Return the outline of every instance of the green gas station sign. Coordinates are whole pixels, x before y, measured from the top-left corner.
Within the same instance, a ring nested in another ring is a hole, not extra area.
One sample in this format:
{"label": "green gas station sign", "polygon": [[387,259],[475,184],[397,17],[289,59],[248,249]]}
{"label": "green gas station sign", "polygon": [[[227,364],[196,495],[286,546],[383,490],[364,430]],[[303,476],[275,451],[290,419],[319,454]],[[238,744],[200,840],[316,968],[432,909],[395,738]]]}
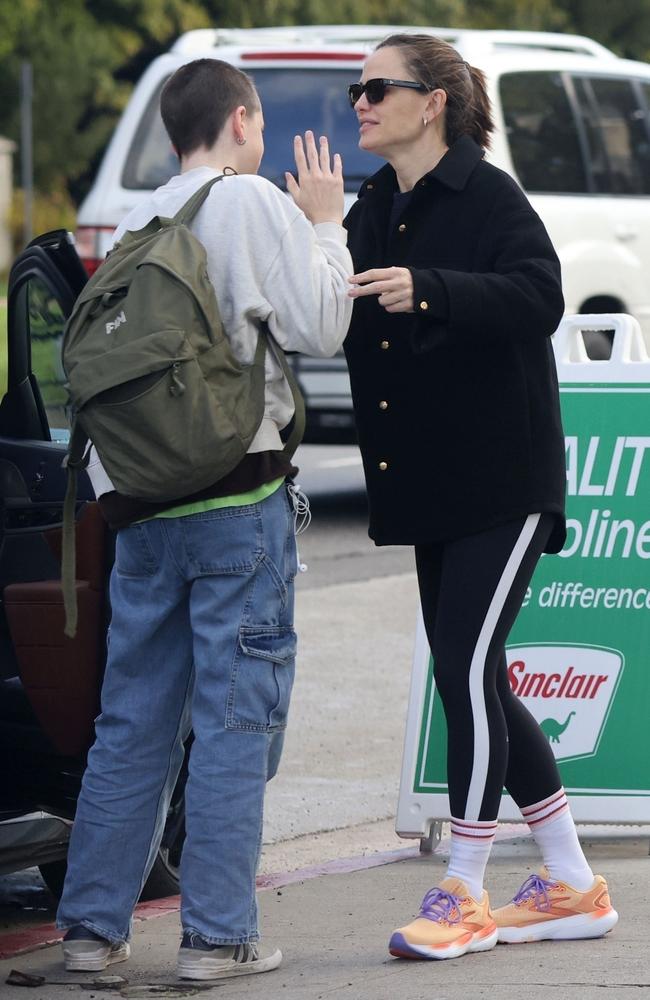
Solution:
{"label": "green gas station sign", "polygon": [[[612,810],[612,819],[639,818],[636,809],[628,818],[624,799],[650,798],[650,417],[650,384],[581,383],[561,385],[562,410],[566,439],[567,485],[567,541],[559,556],[543,556],[528,589],[520,615],[508,641],[507,658],[510,686],[540,723],[556,756],[565,788],[573,796],[621,797]],[[412,793],[446,793],[446,728],[429,661],[414,773]]]}

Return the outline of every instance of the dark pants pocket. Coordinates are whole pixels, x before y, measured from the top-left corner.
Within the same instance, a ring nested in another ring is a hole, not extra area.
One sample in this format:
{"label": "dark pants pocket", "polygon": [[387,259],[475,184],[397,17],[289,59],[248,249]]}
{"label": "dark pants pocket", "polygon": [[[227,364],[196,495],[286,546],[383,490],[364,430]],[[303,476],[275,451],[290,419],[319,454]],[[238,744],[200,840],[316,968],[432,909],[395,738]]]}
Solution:
{"label": "dark pants pocket", "polygon": [[286,726],[290,698],[294,677],[297,638],[292,626],[241,626],[237,651],[233,664],[226,716],[226,728],[245,731],[268,732],[283,730]]}

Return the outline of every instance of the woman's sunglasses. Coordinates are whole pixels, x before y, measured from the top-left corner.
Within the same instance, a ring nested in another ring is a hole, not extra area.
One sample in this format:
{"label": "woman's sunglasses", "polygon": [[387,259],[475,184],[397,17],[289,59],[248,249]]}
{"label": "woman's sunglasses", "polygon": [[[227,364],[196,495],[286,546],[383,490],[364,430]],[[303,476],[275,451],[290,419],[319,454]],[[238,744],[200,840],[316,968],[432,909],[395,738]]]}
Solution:
{"label": "woman's sunglasses", "polygon": [[423,92],[427,90],[424,85],[413,81],[406,81],[383,78],[374,78],[362,83],[354,83],[348,86],[348,95],[352,109],[364,93],[370,105],[380,104],[385,98],[387,87],[398,87],[412,89]]}

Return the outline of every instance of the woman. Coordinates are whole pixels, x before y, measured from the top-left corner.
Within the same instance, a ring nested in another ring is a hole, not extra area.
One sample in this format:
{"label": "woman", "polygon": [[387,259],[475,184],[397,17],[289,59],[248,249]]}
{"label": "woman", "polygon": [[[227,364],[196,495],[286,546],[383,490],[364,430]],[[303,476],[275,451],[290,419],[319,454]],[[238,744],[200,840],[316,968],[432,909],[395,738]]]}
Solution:
{"label": "woman", "polygon": [[[360,126],[360,146],[389,162],[365,183],[345,222],[355,268],[350,295],[357,300],[345,344],[369,499],[371,536],[377,544],[414,544],[422,609],[448,728],[448,780],[452,825],[450,862],[446,878],[425,895],[419,917],[392,935],[391,954],[414,958],[450,958],[508,941],[602,936],[617,922],[603,878],[593,874],[581,849],[553,755],[537,723],[512,693],[506,674],[505,643],[540,555],[561,549],[564,539],[564,445],[551,339],[563,313],[559,263],[542,223],[513,179],[482,159],[493,125],[483,76],[446,43],[428,35],[392,35],[370,55],[359,82],[348,89]],[[483,881],[504,784],[520,808],[541,851],[545,869],[525,881],[511,904],[491,912]]]}

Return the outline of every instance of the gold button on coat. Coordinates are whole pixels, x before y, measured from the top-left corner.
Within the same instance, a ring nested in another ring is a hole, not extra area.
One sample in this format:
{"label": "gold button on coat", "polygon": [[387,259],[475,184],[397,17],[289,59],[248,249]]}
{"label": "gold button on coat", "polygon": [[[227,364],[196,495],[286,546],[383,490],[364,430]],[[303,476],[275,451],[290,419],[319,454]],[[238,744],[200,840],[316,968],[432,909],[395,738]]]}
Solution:
{"label": "gold button on coat", "polygon": [[379,408],[382,410],[387,410],[389,405],[387,401],[385,400],[381,400],[379,404]]}
{"label": "gold button on coat", "polygon": [[420,304],[420,308],[423,312],[424,311],[428,310],[428,302],[426,301],[421,301]]}
{"label": "gold button on coat", "polygon": [[386,350],[389,348],[390,344],[388,340],[383,340],[380,345],[382,350]]}
{"label": "gold button on coat", "polygon": [[398,228],[399,232],[403,232],[407,229],[406,224],[402,223],[403,224],[400,224]]}
{"label": "gold button on coat", "polygon": [[379,469],[382,471],[386,471],[388,467],[388,463],[384,461],[379,462]]}

